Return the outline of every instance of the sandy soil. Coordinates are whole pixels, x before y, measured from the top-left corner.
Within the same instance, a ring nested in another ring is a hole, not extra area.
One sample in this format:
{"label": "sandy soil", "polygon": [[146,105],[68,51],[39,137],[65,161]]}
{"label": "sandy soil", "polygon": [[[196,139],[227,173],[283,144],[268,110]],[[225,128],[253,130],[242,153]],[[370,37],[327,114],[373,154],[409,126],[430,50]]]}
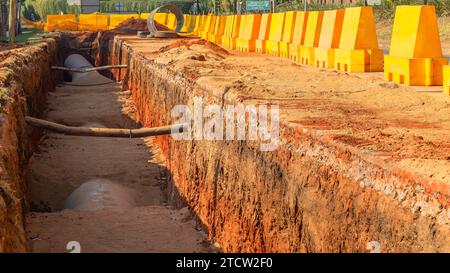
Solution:
{"label": "sandy soil", "polygon": [[[30,196],[33,212],[28,214],[26,226],[31,252],[66,252],[66,244],[70,241],[80,241],[83,252],[169,252],[178,251],[197,252],[209,250],[205,234],[200,231],[187,208],[176,210],[167,206],[161,187],[167,182],[167,175],[159,151],[150,138],[138,139],[96,138],[68,136],[46,133],[42,139],[37,151],[30,161]],[[100,75],[93,73],[82,80],[82,84],[99,82],[108,84],[97,86],[80,87],[76,86],[60,86],[50,94],[46,119],[74,126],[113,127],[136,128],[133,118],[133,106],[130,101],[128,91],[121,91],[119,85]],[[102,178],[118,183],[129,190],[130,194],[134,197],[137,207],[125,211],[105,210],[92,212],[66,209],[62,211],[64,202],[73,190],[83,183],[93,178]]]}
{"label": "sandy soil", "polygon": [[311,129],[318,135],[344,143],[397,163],[403,168],[424,176],[450,184],[450,97],[443,95],[440,87],[424,87],[414,88],[383,81],[383,73],[343,73],[330,69],[323,69],[297,64],[285,59],[251,53],[245,54],[235,51],[225,54],[211,47],[194,43],[189,46],[176,47],[159,54],[154,54],[161,48],[161,44],[148,41],[124,38],[128,43],[147,57],[174,70],[182,73],[188,79],[220,96],[225,93],[227,97],[235,97],[248,103],[279,103],[282,120],[297,124],[305,128]]}

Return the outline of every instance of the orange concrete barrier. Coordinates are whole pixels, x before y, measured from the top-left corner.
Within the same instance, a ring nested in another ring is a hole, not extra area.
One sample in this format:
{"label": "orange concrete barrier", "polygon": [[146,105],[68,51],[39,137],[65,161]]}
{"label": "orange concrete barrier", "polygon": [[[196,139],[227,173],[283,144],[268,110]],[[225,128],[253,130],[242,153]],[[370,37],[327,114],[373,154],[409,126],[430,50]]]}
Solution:
{"label": "orange concrete barrier", "polygon": [[324,11],[311,11],[308,15],[307,25],[305,35],[304,45],[300,45],[298,54],[301,64],[309,64],[314,65],[315,61],[314,60],[314,48],[318,46],[318,44],[320,37],[320,33],[322,25]]}
{"label": "orange concrete barrier", "polygon": [[227,16],[217,16],[216,19],[214,28],[213,32],[209,33],[208,36],[208,40],[212,42],[217,44],[221,44],[221,39],[225,29]]}
{"label": "orange concrete barrier", "polygon": [[300,50],[300,46],[305,44],[304,43],[306,28],[307,24],[308,12],[299,11],[296,15],[295,25],[294,30],[292,41],[288,46],[289,58],[290,59],[294,61],[298,61],[299,60],[299,56],[298,54]]}
{"label": "orange concrete barrier", "polygon": [[375,28],[375,21],[372,7],[354,7],[345,9],[344,19],[342,29],[343,29],[340,40],[339,47],[335,51],[335,68],[341,71],[358,72],[383,71],[383,53],[378,47],[377,38]]}
{"label": "orange concrete barrier", "polygon": [[314,49],[314,54],[315,64],[317,67],[328,68],[334,68],[334,56],[335,48],[338,48],[341,35],[345,9],[339,9],[337,10],[332,10],[324,11],[324,17],[322,23],[322,25],[318,47]]}
{"label": "orange concrete barrier", "polygon": [[243,27],[240,28],[239,37],[237,41],[237,46],[241,51],[248,52],[255,52],[255,42],[258,37],[262,17],[261,14],[252,14],[243,16],[241,24]]}
{"label": "orange concrete barrier", "polygon": [[272,15],[270,28],[269,33],[269,39],[267,40],[265,45],[266,49],[266,53],[273,56],[278,56],[279,48],[279,42],[282,40],[286,13],[273,13]]}
{"label": "orange concrete barrier", "polygon": [[408,85],[418,85],[422,86],[439,85],[443,85],[443,74],[442,69],[443,65],[448,64],[448,58],[443,58],[439,34],[437,19],[434,6],[397,6],[396,10],[389,55],[385,55],[384,69],[385,79],[391,81]]}
{"label": "orange concrete barrier", "polygon": [[76,31],[78,28],[78,22],[76,18],[76,15],[72,14],[65,14],[61,15],[47,15],[47,22],[45,26],[45,31],[66,30]]}
{"label": "orange concrete barrier", "polygon": [[105,14],[94,13],[92,14],[81,14],[79,15],[78,28],[79,31],[86,30],[90,31],[107,30],[109,25],[109,16]]}
{"label": "orange concrete barrier", "polygon": [[278,55],[281,57],[288,58],[289,56],[289,44],[292,43],[294,34],[294,30],[297,16],[297,12],[293,11],[289,11],[291,12],[286,12],[283,32],[282,39],[278,46],[279,50]]}

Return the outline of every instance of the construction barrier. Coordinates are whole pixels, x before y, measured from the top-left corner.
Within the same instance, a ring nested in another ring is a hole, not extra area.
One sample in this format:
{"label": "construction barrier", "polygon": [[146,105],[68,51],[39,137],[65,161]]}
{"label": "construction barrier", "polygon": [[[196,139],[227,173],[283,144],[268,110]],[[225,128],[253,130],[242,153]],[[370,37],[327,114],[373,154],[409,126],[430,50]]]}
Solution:
{"label": "construction barrier", "polygon": [[314,60],[314,48],[318,46],[322,24],[324,11],[311,11],[308,15],[307,26],[306,28],[304,44],[300,46],[297,55],[299,59],[302,64],[309,64],[314,65],[315,61]]}
{"label": "construction barrier", "polygon": [[258,37],[255,42],[255,51],[258,53],[266,53],[266,40],[269,39],[270,29],[270,28],[272,24],[272,14],[263,14],[261,20],[260,28]]}
{"label": "construction barrier", "polygon": [[324,12],[324,18],[323,18],[318,47],[314,49],[314,53],[315,65],[322,68],[334,68],[334,58],[335,48],[338,48],[341,34],[345,10],[343,9],[339,9],[337,10],[329,10]]}
{"label": "construction barrier", "polygon": [[418,85],[423,86],[438,85],[442,85],[443,81],[443,74],[442,69],[443,65],[448,64],[448,59],[444,58],[443,59],[436,15],[434,6],[397,6],[395,16],[391,42],[389,55],[385,55],[384,62],[384,74],[386,80],[409,85]]}
{"label": "construction barrier", "polygon": [[300,50],[300,46],[305,44],[304,43],[306,28],[307,24],[308,12],[299,11],[296,15],[295,25],[294,30],[292,41],[288,46],[289,59],[290,59],[294,61],[298,61],[299,58],[298,53]]}
{"label": "construction barrier", "polygon": [[137,19],[141,17],[140,16],[139,14],[112,14],[110,15],[109,16],[109,29],[115,29],[118,25],[127,20],[133,18]]}
{"label": "construction barrier", "polygon": [[170,13],[168,14],[167,15],[167,23],[164,25],[168,28],[172,30],[175,30],[177,25],[177,22],[175,14],[171,13]]}
{"label": "construction barrier", "polygon": [[283,33],[281,41],[278,47],[279,51],[276,55],[281,57],[288,58],[289,54],[289,44],[292,42],[293,38],[294,30],[297,16],[297,12],[286,12]]}
{"label": "construction barrier", "polygon": [[252,14],[243,16],[242,21],[241,27],[239,33],[237,44],[241,51],[248,52],[255,52],[255,42],[259,34],[260,27],[262,15],[260,14]]}
{"label": "construction barrier", "polygon": [[283,35],[283,33],[286,14],[287,13],[273,13],[272,16],[271,20],[271,24],[269,32],[269,38],[266,42],[265,47],[266,49],[266,53],[273,56],[278,56],[279,48],[279,41],[280,43]]}
{"label": "construction barrier", "polygon": [[212,42],[217,44],[221,44],[222,40],[221,39],[225,29],[227,16],[216,16],[215,22],[215,26],[213,32],[208,34],[208,40]]}
{"label": "construction barrier", "polygon": [[339,48],[335,49],[335,68],[340,71],[357,72],[366,72],[383,71],[383,52],[378,47],[377,38],[375,28],[375,21],[372,7],[354,7],[345,9],[344,19],[342,27],[343,30],[340,39]]}
{"label": "construction barrier", "polygon": [[78,22],[75,14],[65,14],[61,15],[47,15],[47,22],[45,26],[45,31],[53,31],[57,30],[68,31],[74,31],[78,30]]}
{"label": "construction barrier", "polygon": [[225,29],[223,34],[221,38],[221,45],[226,46],[224,47],[230,48],[229,43],[229,39],[232,35],[232,31],[234,19],[235,17],[231,15],[227,15],[226,18]]}
{"label": "construction barrier", "polygon": [[214,29],[215,18],[216,17],[210,14],[206,16],[206,21],[202,30],[200,33],[200,37],[204,39],[207,39],[208,35],[208,33],[212,32],[213,28]]}
{"label": "construction barrier", "polygon": [[91,31],[105,30],[109,28],[109,16],[104,14],[96,13],[92,13],[94,14],[80,14],[78,20],[78,30],[80,31],[84,30]]}

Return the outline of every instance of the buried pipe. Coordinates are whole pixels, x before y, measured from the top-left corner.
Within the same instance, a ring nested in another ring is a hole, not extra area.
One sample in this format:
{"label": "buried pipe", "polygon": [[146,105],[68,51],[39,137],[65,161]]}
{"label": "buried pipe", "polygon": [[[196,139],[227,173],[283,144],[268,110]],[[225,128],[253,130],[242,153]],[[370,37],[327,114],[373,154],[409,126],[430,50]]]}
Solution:
{"label": "buried pipe", "polygon": [[101,128],[81,127],[77,127],[69,126],[27,116],[26,115],[25,119],[27,123],[35,127],[66,135],[81,136],[104,137],[138,138],[143,137],[166,135],[173,133],[181,133],[187,131],[187,124],[178,124],[159,127],[147,128],[133,129],[111,128]]}
{"label": "buried pipe", "polygon": [[[83,56],[79,54],[71,54],[65,59],[64,63],[64,67],[68,68],[79,69],[84,69],[93,68],[93,65]],[[68,72],[71,77],[72,81],[76,80],[89,73],[69,71]],[[92,73],[97,73],[96,71],[92,71]]]}
{"label": "buried pipe", "polygon": [[85,73],[94,71],[110,69],[122,68],[126,68],[129,66],[127,65],[105,65],[107,66],[91,67],[86,67],[78,68],[68,67],[52,66],[51,68],[55,70],[61,70],[71,72]]}

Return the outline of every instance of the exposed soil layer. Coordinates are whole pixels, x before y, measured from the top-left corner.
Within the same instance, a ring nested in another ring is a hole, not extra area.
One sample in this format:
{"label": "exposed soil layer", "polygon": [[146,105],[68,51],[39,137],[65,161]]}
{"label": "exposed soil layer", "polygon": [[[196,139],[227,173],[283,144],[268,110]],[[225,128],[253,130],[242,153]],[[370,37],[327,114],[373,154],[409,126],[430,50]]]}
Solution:
{"label": "exposed soil layer", "polygon": [[170,112],[175,105],[182,104],[192,106],[194,96],[202,96],[204,103],[231,104],[242,102],[249,104],[267,103],[280,105],[281,133],[280,145],[275,152],[260,152],[260,141],[175,141],[167,137],[157,138],[172,174],[174,195],[180,194],[193,209],[208,228],[210,238],[218,243],[224,251],[258,251],[345,252],[366,251],[367,243],[374,240],[379,241],[383,252],[450,251],[450,125],[448,117],[450,110],[450,98],[432,88],[414,89],[383,81],[381,73],[351,74],[299,65],[283,59],[263,55],[232,52],[229,56],[199,44],[185,45],[167,50],[160,50],[178,41],[171,39],[158,40],[121,36],[114,39],[113,59],[102,59],[103,63],[128,64],[130,69],[115,73],[115,77],[123,80],[124,88],[131,90],[139,121],[148,127],[172,123]]}
{"label": "exposed soil layer", "polygon": [[[138,139],[116,138],[102,138],[67,136],[50,133],[45,133],[30,161],[30,199],[32,212],[27,214],[27,232],[30,250],[34,252],[67,252],[66,246],[71,240],[81,243],[81,252],[204,252],[210,250],[207,238],[198,225],[187,207],[180,210],[170,208],[162,189],[166,187],[168,176],[166,169],[160,157],[160,151],[151,138]],[[134,110],[129,91],[121,91],[120,85],[96,73],[90,73],[67,85],[60,85],[49,95],[45,119],[68,125],[77,126],[121,128],[135,128],[139,126],[133,121]],[[136,206],[131,208],[103,208],[93,211],[87,211],[79,209],[64,209],[64,202],[77,187],[93,179],[105,179],[119,185],[128,192]],[[101,83],[97,86],[90,86]]]}
{"label": "exposed soil layer", "polygon": [[45,107],[45,102],[47,91],[52,90],[62,74],[50,71],[50,66],[58,64],[58,44],[60,39],[58,35],[53,35],[41,43],[31,46],[0,53],[0,252],[19,252],[26,251],[27,247],[24,229],[23,213],[28,207],[28,191],[26,183],[27,171],[27,163],[39,138],[39,132],[26,125],[24,115],[39,115]]}

